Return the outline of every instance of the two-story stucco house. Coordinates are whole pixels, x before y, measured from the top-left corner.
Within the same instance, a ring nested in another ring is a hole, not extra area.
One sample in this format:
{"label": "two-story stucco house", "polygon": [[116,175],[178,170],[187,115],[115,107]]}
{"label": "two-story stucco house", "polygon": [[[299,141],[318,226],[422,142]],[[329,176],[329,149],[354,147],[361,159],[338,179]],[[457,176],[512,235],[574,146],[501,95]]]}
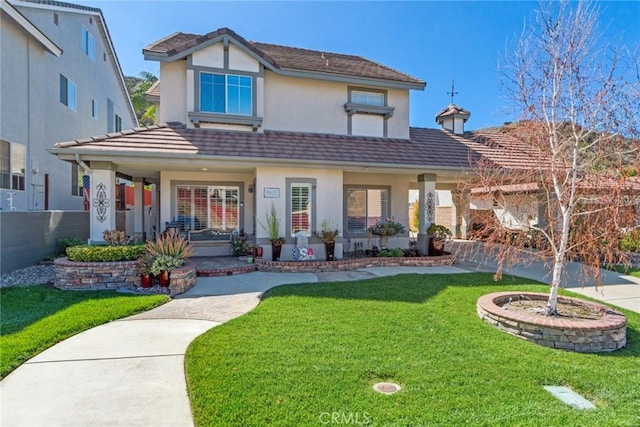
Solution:
{"label": "two-story stucco house", "polygon": [[133,128],[137,122],[105,21],[100,9],[55,1],[12,1],[0,0],[1,15],[0,28],[0,70],[1,80],[0,95],[0,209],[21,211],[34,210],[83,210],[83,171],[77,163],[60,162],[46,151],[56,142]]}
{"label": "two-story stucco house", "polygon": [[[114,176],[116,172],[159,184],[159,230],[168,222],[177,220],[183,230],[208,228],[244,230],[269,252],[269,239],[264,224],[267,211],[275,205],[280,221],[280,235],[288,240],[281,258],[290,260],[296,233],[306,233],[320,258],[324,247],[315,235],[324,219],[342,232],[335,251],[339,258],[343,250],[353,250],[354,243],[374,244],[366,229],[380,219],[391,218],[408,225],[408,190],[419,190],[422,209],[421,232],[435,219],[435,189],[455,190],[462,171],[468,168],[470,159],[492,152],[491,148],[464,132],[464,124],[470,113],[452,104],[435,117],[442,129],[411,128],[409,122],[409,91],[424,89],[426,82],[362,57],[247,41],[225,27],[205,35],[174,33],[147,46],[143,51],[146,59],[160,62],[160,83],[149,90],[149,97],[158,104],[159,121],[167,123],[58,144],[49,151],[64,160],[88,164],[92,175],[92,194],[101,198],[92,205],[92,240],[101,240],[102,230],[114,228]],[[464,236],[469,203],[464,201],[454,206],[451,225],[458,235]],[[393,246],[408,246],[408,235],[396,237]],[[419,243],[424,243],[424,235],[418,235]]]}

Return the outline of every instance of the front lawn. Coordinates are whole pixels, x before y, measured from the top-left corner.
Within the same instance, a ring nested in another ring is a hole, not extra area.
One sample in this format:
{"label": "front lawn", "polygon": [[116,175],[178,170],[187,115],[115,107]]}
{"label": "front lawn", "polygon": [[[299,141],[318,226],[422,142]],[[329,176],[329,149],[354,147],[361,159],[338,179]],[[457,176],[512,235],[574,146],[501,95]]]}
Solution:
{"label": "front lawn", "polygon": [[[285,286],[272,289],[258,307],[248,314],[213,329],[198,337],[188,349],[186,361],[189,393],[197,426],[230,426],[358,424],[405,426],[412,425],[640,425],[640,315],[626,311],[628,322],[628,347],[612,354],[579,354],[544,348],[508,335],[479,319],[476,313],[476,300],[483,294],[502,290],[547,291],[548,287],[526,279],[506,277],[499,283],[494,282],[491,274],[471,273],[450,275],[408,275],[353,282]],[[542,385],[566,385],[592,401],[598,409],[585,412],[575,410],[557,400],[543,389]],[[400,383],[402,390],[392,396],[373,392],[372,385],[380,380]]]}
{"label": "front lawn", "polygon": [[150,309],[169,301],[167,296],[155,295],[145,296],[125,295],[112,291],[64,291],[42,286],[6,288],[0,289],[0,378],[3,378],[25,361],[58,342],[78,333],[104,323]]}

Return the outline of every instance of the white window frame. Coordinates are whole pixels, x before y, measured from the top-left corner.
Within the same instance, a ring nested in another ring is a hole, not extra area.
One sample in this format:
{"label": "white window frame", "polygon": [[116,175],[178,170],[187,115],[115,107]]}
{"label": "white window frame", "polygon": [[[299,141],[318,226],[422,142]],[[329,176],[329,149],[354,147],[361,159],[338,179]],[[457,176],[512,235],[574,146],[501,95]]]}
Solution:
{"label": "white window frame", "polygon": [[316,179],[312,178],[286,178],[287,200],[286,215],[286,233],[287,237],[296,237],[296,230],[293,229],[294,220],[293,219],[293,188],[297,186],[300,187],[307,187],[309,190],[309,198],[308,202],[310,206],[307,208],[309,212],[309,230],[301,234],[307,237],[312,237],[316,230],[316,209],[317,205],[316,200]]}

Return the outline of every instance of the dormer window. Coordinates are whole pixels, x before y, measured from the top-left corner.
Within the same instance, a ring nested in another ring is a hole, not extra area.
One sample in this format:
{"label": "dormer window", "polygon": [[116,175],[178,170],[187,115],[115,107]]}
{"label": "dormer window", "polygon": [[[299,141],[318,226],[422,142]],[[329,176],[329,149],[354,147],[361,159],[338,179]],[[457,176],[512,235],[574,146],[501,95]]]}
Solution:
{"label": "dormer window", "polygon": [[230,114],[245,115],[252,115],[252,78],[248,76],[225,74],[218,74],[201,72],[200,77],[200,111],[204,112]]}

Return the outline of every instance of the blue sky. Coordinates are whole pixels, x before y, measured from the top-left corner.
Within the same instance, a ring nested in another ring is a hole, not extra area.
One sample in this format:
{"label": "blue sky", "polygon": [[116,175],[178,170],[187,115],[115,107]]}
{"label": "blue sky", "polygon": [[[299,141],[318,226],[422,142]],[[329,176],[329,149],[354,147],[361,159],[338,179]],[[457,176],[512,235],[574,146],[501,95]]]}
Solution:
{"label": "blue sky", "polygon": [[[176,31],[204,34],[221,27],[228,27],[249,40],[363,56],[427,81],[426,91],[411,91],[411,126],[436,127],[435,114],[448,105],[451,99],[447,94],[454,78],[456,91],[455,103],[472,112],[466,129],[477,129],[519,119],[502,93],[497,63],[516,41],[525,23],[533,20],[536,3],[526,1],[464,2],[460,1],[368,2],[301,2],[135,1],[76,1],[80,3],[101,8],[106,19],[124,74],[134,76],[145,70],[159,75],[159,63],[144,60],[141,52],[144,46]],[[600,1],[602,39],[607,43],[632,45],[640,40],[640,1]]]}

